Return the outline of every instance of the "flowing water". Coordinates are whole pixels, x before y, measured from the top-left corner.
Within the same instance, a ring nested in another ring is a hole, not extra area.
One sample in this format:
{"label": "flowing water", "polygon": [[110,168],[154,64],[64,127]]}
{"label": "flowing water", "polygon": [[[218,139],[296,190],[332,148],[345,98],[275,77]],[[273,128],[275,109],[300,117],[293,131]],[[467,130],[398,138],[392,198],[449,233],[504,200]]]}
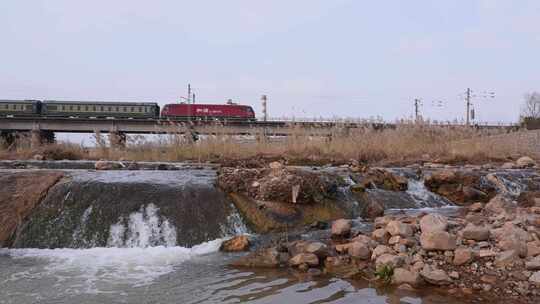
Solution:
{"label": "flowing water", "polygon": [[[0,248],[0,303],[26,304],[35,303],[256,303],[461,303],[424,289],[414,294],[403,291],[378,289],[365,282],[322,277],[313,278],[284,270],[241,270],[228,267],[227,263],[240,255],[218,252],[222,240],[228,236],[249,232],[241,217],[228,200],[213,187],[214,175],[209,171],[161,173],[149,172],[82,172],[74,172],[68,184],[61,183],[51,190],[42,207],[31,219],[13,248]],[[426,190],[421,181],[411,180],[406,194],[416,210],[423,208],[440,212],[452,208],[447,201]],[[101,201],[102,191],[117,191],[116,195],[107,195],[117,199],[127,197],[130,201]],[[353,207],[358,205],[346,191],[341,192]],[[63,227],[65,231],[53,231],[51,227]],[[159,198],[149,199],[153,195],[164,192]],[[116,208],[120,202],[130,208]],[[200,212],[188,209],[195,204]],[[508,179],[507,184],[517,183]],[[89,192],[90,187],[98,189]],[[48,237],[39,238],[40,234]]]}

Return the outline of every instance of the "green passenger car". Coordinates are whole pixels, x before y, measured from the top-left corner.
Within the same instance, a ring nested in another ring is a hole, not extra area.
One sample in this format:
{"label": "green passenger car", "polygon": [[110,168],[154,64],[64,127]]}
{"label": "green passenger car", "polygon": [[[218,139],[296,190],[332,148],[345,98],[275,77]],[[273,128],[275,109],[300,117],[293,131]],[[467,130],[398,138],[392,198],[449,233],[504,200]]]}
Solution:
{"label": "green passenger car", "polygon": [[155,119],[159,118],[159,107],[157,103],[129,102],[100,102],[78,101],[63,101],[47,100],[42,102],[41,107],[41,112],[42,116],[53,117],[67,117],[96,118],[121,118],[144,119]]}
{"label": "green passenger car", "polygon": [[40,116],[40,102],[37,100],[0,100],[0,117],[25,117]]}

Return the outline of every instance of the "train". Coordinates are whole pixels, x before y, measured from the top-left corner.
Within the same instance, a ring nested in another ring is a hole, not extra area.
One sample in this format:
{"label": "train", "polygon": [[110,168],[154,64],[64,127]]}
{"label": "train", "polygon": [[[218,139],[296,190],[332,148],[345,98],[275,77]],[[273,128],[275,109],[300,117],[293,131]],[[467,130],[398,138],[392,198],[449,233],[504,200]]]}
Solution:
{"label": "train", "polygon": [[256,121],[255,114],[251,106],[237,104],[229,101],[225,104],[194,104],[190,103],[168,104],[164,105],[162,111],[157,103],[145,102],[111,102],[89,101],[25,100],[0,100],[0,117],[43,117],[104,119],[160,119],[180,121]]}

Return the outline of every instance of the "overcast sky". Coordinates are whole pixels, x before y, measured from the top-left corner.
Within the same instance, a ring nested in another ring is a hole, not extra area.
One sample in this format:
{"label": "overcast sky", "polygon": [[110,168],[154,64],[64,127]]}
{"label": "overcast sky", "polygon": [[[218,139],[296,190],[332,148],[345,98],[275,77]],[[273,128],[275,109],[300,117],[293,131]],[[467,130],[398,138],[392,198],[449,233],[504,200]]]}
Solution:
{"label": "overcast sky", "polygon": [[[19,98],[85,100],[155,101],[161,104],[174,102],[186,94],[186,85],[192,83],[199,102],[220,103],[229,98],[252,106],[260,113],[260,95],[268,94],[270,116],[327,117],[336,116],[366,118],[379,115],[388,120],[409,117],[413,114],[413,98],[424,99],[422,112],[427,118],[448,120],[464,118],[465,104],[462,93],[468,86],[477,92],[495,91],[496,99],[475,99],[477,118],[484,121],[517,121],[524,93],[540,89],[540,0],[369,1],[347,0],[289,0],[255,1],[251,0],[207,1],[69,0],[39,1],[5,0],[0,2],[0,98]],[[433,107],[431,101],[443,101],[443,107]]]}

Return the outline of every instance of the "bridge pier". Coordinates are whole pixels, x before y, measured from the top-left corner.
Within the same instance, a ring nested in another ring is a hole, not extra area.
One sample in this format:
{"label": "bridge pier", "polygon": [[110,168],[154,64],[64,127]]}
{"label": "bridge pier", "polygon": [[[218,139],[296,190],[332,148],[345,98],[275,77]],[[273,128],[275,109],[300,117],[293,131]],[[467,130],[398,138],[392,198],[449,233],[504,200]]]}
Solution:
{"label": "bridge pier", "polygon": [[44,144],[51,144],[55,142],[55,136],[54,132],[50,131],[45,131],[37,129],[35,129],[30,131],[30,140],[31,148],[36,148]]}
{"label": "bridge pier", "polygon": [[126,145],[127,138],[125,133],[116,131],[114,131],[109,133],[109,140],[111,148],[123,149],[127,146]]}
{"label": "bridge pier", "polygon": [[0,146],[7,148],[11,146],[15,143],[15,140],[16,136],[14,132],[6,131],[0,131]]}

